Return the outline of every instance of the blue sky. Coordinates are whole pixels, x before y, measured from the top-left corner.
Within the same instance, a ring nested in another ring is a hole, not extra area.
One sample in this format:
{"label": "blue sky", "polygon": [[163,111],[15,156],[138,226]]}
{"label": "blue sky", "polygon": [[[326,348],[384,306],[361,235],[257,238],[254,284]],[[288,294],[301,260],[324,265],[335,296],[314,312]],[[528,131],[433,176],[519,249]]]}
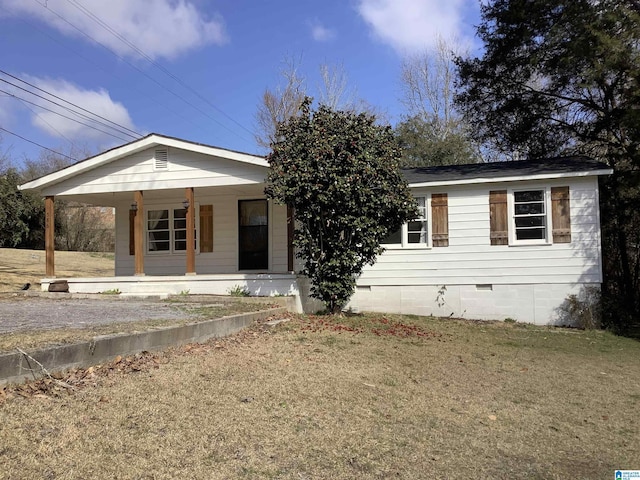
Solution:
{"label": "blue sky", "polygon": [[[9,74],[108,119],[139,134],[155,132],[251,153],[261,153],[253,137],[256,110],[265,88],[275,88],[280,81],[279,73],[287,57],[297,59],[311,94],[319,83],[319,64],[342,65],[351,89],[395,124],[404,112],[400,100],[400,66],[406,56],[432,49],[438,36],[474,47],[474,28],[480,14],[477,0],[232,0],[0,0],[0,71],[0,109],[0,127],[63,153],[80,148],[95,152],[133,140],[120,132],[116,138],[55,115],[23,100],[61,112],[60,108],[13,86],[33,88],[5,74]],[[0,150],[8,150],[13,160],[37,156],[41,149],[3,131]]]}

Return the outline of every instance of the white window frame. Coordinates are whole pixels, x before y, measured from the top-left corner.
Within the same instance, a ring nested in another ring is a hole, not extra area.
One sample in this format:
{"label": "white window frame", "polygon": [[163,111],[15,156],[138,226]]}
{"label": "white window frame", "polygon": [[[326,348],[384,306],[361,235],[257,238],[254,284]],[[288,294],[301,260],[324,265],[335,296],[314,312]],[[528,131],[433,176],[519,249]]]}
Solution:
{"label": "white window frame", "polygon": [[[509,227],[508,231],[509,245],[513,246],[528,245],[551,245],[552,241],[551,188],[548,186],[534,185],[530,186],[508,189],[507,202]],[[516,236],[515,193],[525,191],[543,191],[544,195],[545,219],[545,238],[541,239],[535,239],[519,240]]]}
{"label": "white window frame", "polygon": [[[154,205],[145,207],[144,218],[145,250],[145,254],[152,255],[186,255],[187,250],[176,250],[175,247],[174,210],[182,210],[185,208],[180,204],[174,204],[172,205]],[[169,214],[169,238],[170,246],[169,250],[161,250],[155,251],[149,250],[149,220],[148,215],[150,211],[158,211],[161,210],[168,210]],[[199,210],[200,206],[198,202],[195,205],[195,228],[196,254],[200,254],[200,247],[199,234],[200,230],[199,221]]]}
{"label": "white window frame", "polygon": [[416,198],[425,198],[424,215],[424,220],[427,224],[426,239],[426,243],[409,243],[409,237],[408,222],[404,223],[401,228],[401,243],[387,244],[380,244],[387,250],[410,249],[428,249],[432,248],[432,233],[431,198],[431,194],[418,194],[413,196]]}

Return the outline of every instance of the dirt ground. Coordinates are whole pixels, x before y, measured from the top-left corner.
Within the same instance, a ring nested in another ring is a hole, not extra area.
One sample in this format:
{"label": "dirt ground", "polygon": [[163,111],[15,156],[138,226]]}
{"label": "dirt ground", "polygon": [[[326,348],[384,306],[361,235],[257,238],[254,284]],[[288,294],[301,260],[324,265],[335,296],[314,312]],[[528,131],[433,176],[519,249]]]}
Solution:
{"label": "dirt ground", "polygon": [[28,330],[44,330],[60,328],[82,328],[118,322],[131,322],[154,319],[181,319],[199,316],[193,311],[185,310],[181,304],[150,300],[141,300],[110,298],[74,299],[63,299],[55,300],[47,298],[29,297],[23,297],[18,299],[0,299],[0,334]]}

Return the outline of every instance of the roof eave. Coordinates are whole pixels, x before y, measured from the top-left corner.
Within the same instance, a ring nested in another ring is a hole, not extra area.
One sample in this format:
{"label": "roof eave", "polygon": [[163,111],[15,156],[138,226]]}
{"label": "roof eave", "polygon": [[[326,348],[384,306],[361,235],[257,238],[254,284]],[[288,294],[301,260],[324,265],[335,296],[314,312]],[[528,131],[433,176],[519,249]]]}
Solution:
{"label": "roof eave", "polygon": [[429,187],[441,186],[479,184],[490,183],[515,182],[514,181],[546,180],[562,178],[581,177],[607,175],[613,174],[613,169],[599,169],[597,170],[574,172],[566,172],[546,173],[530,175],[516,175],[501,177],[493,177],[489,178],[481,177],[466,179],[434,180],[435,181],[408,183],[410,188]]}

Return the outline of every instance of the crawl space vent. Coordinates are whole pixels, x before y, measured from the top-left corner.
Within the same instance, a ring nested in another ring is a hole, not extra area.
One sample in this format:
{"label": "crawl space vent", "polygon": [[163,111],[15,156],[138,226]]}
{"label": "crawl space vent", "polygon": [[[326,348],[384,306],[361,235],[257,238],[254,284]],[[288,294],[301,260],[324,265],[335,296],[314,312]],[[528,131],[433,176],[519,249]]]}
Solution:
{"label": "crawl space vent", "polygon": [[164,149],[156,149],[154,157],[154,170],[168,170],[168,149]]}

